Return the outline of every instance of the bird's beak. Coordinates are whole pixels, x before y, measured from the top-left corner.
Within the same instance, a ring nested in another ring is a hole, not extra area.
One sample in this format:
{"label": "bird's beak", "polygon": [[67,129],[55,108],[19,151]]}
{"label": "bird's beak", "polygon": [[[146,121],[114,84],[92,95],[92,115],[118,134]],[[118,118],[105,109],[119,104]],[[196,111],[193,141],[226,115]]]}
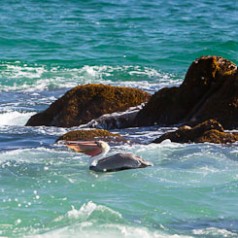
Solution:
{"label": "bird's beak", "polygon": [[87,155],[94,156],[98,155],[102,153],[102,150],[95,141],[66,141],[66,146],[74,151],[83,153]]}

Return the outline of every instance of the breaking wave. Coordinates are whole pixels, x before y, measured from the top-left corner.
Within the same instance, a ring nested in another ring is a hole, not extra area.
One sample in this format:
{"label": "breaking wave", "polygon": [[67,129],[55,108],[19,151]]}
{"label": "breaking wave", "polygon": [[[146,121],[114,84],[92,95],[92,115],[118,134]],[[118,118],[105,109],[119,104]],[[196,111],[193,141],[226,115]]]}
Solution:
{"label": "breaking wave", "polygon": [[29,112],[24,112],[12,111],[9,111],[0,113],[0,126],[10,125],[14,125],[21,126],[25,125],[28,119],[35,113]]}
{"label": "breaking wave", "polygon": [[73,207],[66,214],[66,215],[59,217],[53,221],[57,223],[63,220],[67,220],[68,221],[63,223],[69,223],[63,228],[57,228],[46,232],[42,234],[37,234],[29,236],[33,238],[62,237],[74,237],[80,234],[80,237],[91,238],[104,237],[108,238],[115,237],[115,238],[120,237],[135,238],[139,237],[148,238],[188,238],[191,236],[176,235],[178,234],[173,235],[167,234],[161,230],[162,231],[155,230],[151,230],[145,227],[141,226],[139,227],[126,224],[121,214],[105,206],[97,204],[91,201],[90,201],[80,206],[82,207],[78,210]]}
{"label": "breaking wave", "polygon": [[92,66],[86,65],[81,67],[67,68],[60,66],[51,66],[36,64],[25,64],[19,61],[14,62],[0,62],[0,69],[1,73],[0,78],[1,79],[0,86],[0,91],[14,91],[18,90],[29,91],[38,91],[65,88],[71,88],[79,84],[96,83],[103,83],[117,85],[120,81],[120,85],[143,88],[149,90],[154,90],[154,87],[162,87],[166,85],[175,84],[180,81],[172,74],[161,72],[153,68],[140,66],[110,66],[106,65],[100,66]]}

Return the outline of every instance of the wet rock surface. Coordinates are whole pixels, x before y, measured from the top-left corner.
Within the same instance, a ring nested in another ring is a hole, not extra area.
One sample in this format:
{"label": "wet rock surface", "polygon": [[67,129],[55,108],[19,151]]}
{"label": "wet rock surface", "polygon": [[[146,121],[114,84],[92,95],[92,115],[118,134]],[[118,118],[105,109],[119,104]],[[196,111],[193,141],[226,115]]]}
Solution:
{"label": "wet rock surface", "polygon": [[183,82],[179,87],[163,88],[154,94],[144,108],[140,111],[136,117],[135,122],[136,126],[149,126],[157,124],[158,125],[169,126],[181,123],[185,124],[196,124],[209,119],[213,118],[221,122],[225,129],[230,129],[238,127],[238,77],[237,66],[233,63],[221,57],[213,56],[204,56],[194,61],[189,68]]}
{"label": "wet rock surface", "polygon": [[183,126],[174,131],[163,134],[162,136],[154,140],[153,143],[160,143],[165,140],[169,139],[173,142],[180,143],[204,143],[204,142],[220,144],[233,143],[237,141],[238,139],[238,133],[225,132],[223,126],[218,122],[215,120],[211,119],[197,125],[193,127],[189,126]]}
{"label": "wet rock surface", "polygon": [[126,144],[127,140],[119,134],[109,132],[109,131],[101,129],[84,129],[82,130],[74,130],[66,133],[58,138],[56,142],[63,141],[78,141],[97,140],[95,141],[102,140],[108,142],[113,142],[118,143],[122,142]]}
{"label": "wet rock surface", "polygon": [[81,85],[74,88],[69,91],[63,96],[50,105],[50,107],[44,111],[32,116],[28,121],[26,125],[29,126],[38,126],[43,125],[48,126],[67,127],[71,127],[80,125],[88,122],[93,119],[97,118],[107,113],[120,112],[124,111],[131,107],[137,106],[144,102],[148,101],[150,95],[143,91],[138,89],[125,87],[114,87],[109,85],[97,84],[88,84],[86,85]]}

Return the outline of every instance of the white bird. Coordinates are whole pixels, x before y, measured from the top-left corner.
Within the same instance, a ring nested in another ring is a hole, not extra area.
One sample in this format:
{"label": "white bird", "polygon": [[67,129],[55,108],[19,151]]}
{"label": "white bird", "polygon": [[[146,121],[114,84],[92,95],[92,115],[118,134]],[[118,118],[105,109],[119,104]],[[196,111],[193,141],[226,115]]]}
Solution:
{"label": "white bird", "polygon": [[77,152],[81,152],[83,153],[91,156],[91,159],[89,169],[98,172],[111,172],[124,170],[131,169],[142,168],[153,165],[151,163],[144,160],[140,157],[131,153],[119,153],[106,157],[104,157],[108,152],[110,149],[110,147],[106,142],[102,141],[66,141],[66,145],[71,149]]}

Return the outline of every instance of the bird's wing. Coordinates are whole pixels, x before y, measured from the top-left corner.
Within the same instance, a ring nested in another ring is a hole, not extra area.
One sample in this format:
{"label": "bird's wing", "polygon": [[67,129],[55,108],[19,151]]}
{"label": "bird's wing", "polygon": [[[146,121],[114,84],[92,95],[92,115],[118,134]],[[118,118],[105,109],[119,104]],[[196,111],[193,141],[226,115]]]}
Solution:
{"label": "bird's wing", "polygon": [[130,153],[118,153],[111,156],[103,158],[104,159],[99,160],[96,166],[91,166],[90,169],[100,172],[107,172],[124,170],[129,169],[141,168],[144,167],[149,166],[149,164],[145,165],[144,163],[143,165],[143,160],[139,157]]}

